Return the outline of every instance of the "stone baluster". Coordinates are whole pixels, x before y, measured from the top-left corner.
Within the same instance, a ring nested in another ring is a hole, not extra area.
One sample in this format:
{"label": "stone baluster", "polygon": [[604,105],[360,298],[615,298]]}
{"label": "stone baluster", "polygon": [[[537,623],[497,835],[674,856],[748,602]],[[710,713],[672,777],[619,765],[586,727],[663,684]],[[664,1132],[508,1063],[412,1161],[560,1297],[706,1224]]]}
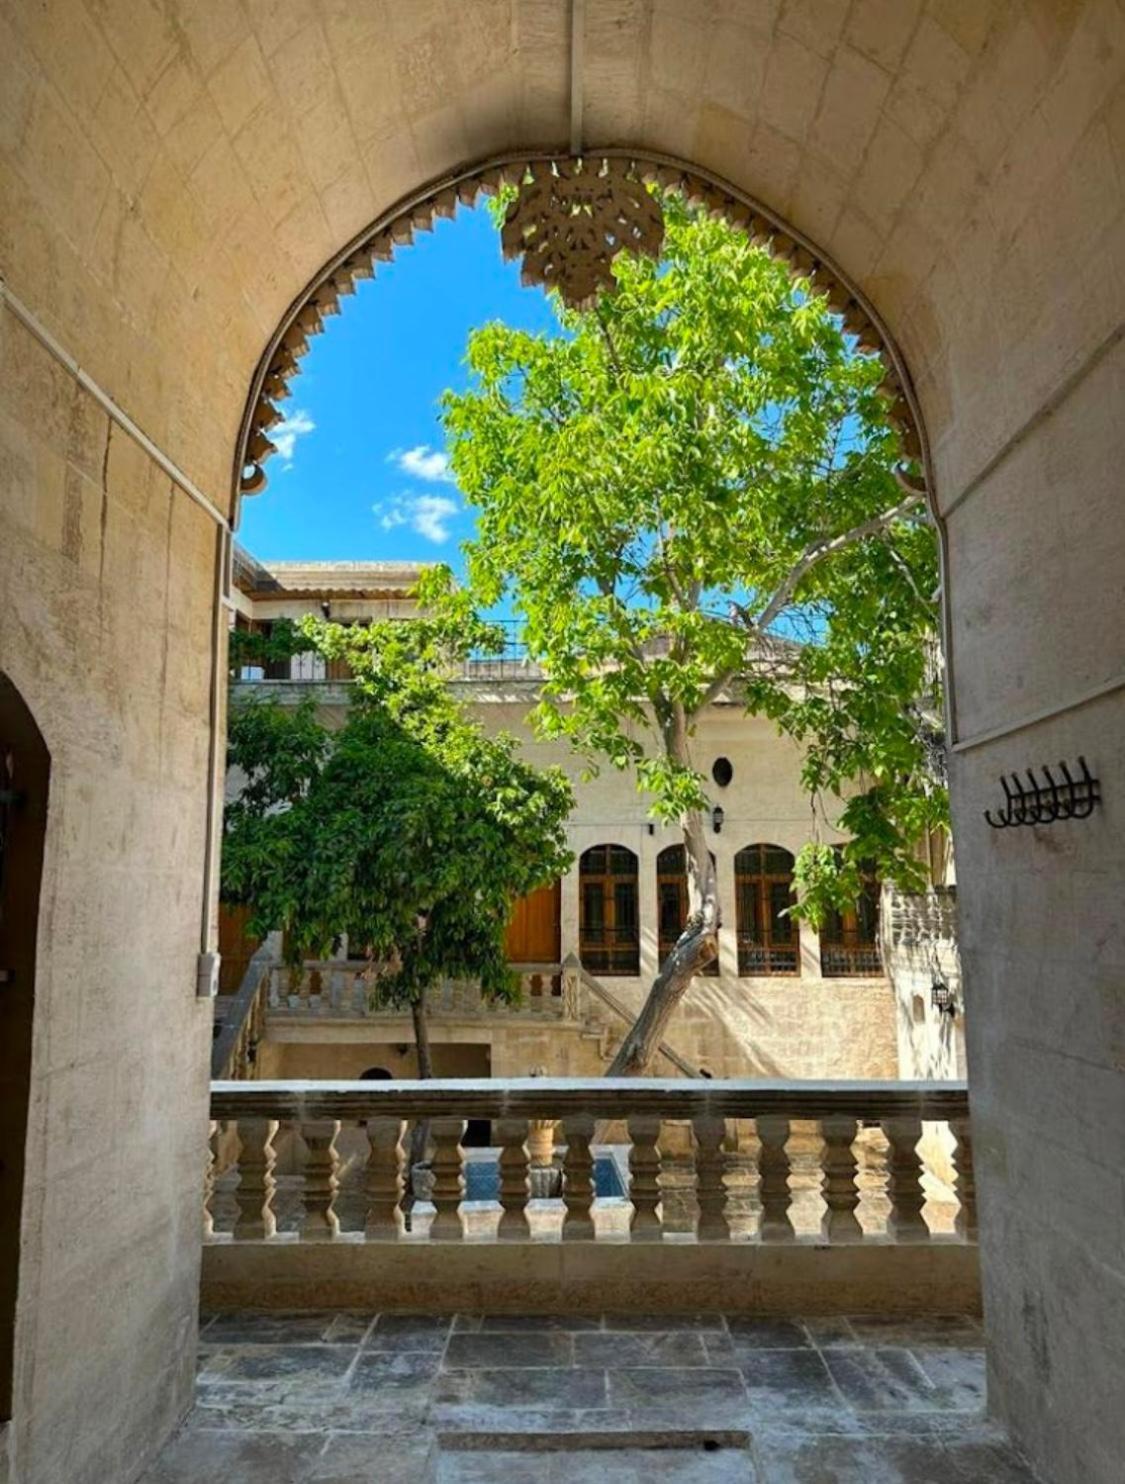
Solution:
{"label": "stone baluster", "polygon": [[657,1144],[660,1136],[662,1121],[658,1115],[634,1115],[628,1118],[628,1130],[631,1142],[629,1158],[630,1177],[630,1193],[633,1209],[630,1225],[630,1240],[635,1241],[661,1241],[663,1237],[662,1221],[657,1209],[661,1199],[660,1176],[661,1158]]}
{"label": "stone baluster", "polygon": [[215,1234],[215,1213],[210,1207],[215,1198],[215,1136],[218,1130],[218,1124],[213,1118],[208,1126],[208,1141],[206,1141],[206,1159],[203,1163],[203,1241],[209,1242]]}
{"label": "stone baluster", "polygon": [[460,1142],[465,1126],[464,1119],[447,1117],[431,1119],[430,1127],[434,1150],[432,1168],[434,1180],[432,1197],[436,1212],[430,1231],[430,1240],[462,1240],[463,1231],[459,1208],[463,1197],[462,1152]]}
{"label": "stone baluster", "polygon": [[730,1225],[728,1217],[728,1193],[724,1177],[724,1158],[723,1147],[726,1130],[725,1118],[709,1115],[698,1115],[693,1121],[695,1136],[696,1197],[699,1211],[697,1237],[701,1241],[725,1241],[730,1239]]}
{"label": "stone baluster", "polygon": [[205,1166],[202,1234],[205,1242],[214,1237],[214,1214],[213,1207],[218,1145],[219,1123],[213,1120],[209,1124],[209,1130]]}
{"label": "stone baluster", "polygon": [[235,1240],[269,1239],[276,1235],[276,1220],[273,1205],[276,1184],[274,1176],[275,1158],[273,1138],[278,1126],[274,1120],[253,1118],[239,1120],[236,1127],[239,1144],[239,1180],[236,1193],[237,1213],[232,1233]]}
{"label": "stone baluster", "polygon": [[577,971],[569,967],[564,969],[562,976],[563,1017],[571,1021],[579,1020],[581,1014],[580,995],[580,981]]}
{"label": "stone baluster", "polygon": [[339,1234],[339,1222],[334,1206],[338,1185],[337,1173],[339,1161],[335,1143],[340,1124],[332,1120],[314,1120],[301,1122],[300,1132],[307,1149],[304,1183],[304,1215],[300,1228],[300,1240],[305,1241],[334,1240]]}
{"label": "stone baluster", "polygon": [[929,1239],[930,1233],[922,1214],[925,1198],[921,1183],[922,1163],[916,1149],[921,1135],[921,1121],[913,1117],[895,1117],[883,1121],[881,1126],[889,1145],[887,1162],[890,1209],[887,1224],[887,1232],[901,1242],[924,1241]]}
{"label": "stone baluster", "polygon": [[592,1209],[594,1196],[593,1175],[593,1159],[590,1149],[590,1143],[594,1133],[594,1118],[588,1114],[575,1114],[565,1119],[563,1124],[567,1145],[564,1168],[564,1191],[565,1213],[561,1237],[566,1241],[593,1240],[595,1236]]}
{"label": "stone baluster", "polygon": [[404,1225],[401,1203],[404,1190],[402,1138],[405,1124],[398,1118],[378,1117],[367,1120],[366,1129],[369,1150],[365,1171],[366,1222],[365,1234],[368,1241],[397,1241],[402,1234]]}
{"label": "stone baluster", "polygon": [[755,1122],[759,1145],[757,1161],[760,1206],[759,1240],[765,1242],[793,1241],[795,1233],[789,1213],[792,1201],[790,1182],[791,1165],[787,1147],[790,1131],[790,1119],[781,1115],[759,1115]]}
{"label": "stone baluster", "polygon": [[303,976],[303,968],[287,966],[281,971],[285,1003],[291,1011],[297,1011],[303,1006],[300,993]]}
{"label": "stone baluster", "polygon": [[955,1190],[959,1204],[955,1222],[955,1231],[965,1242],[977,1242],[978,1230],[974,1169],[973,1164],[971,1120],[966,1117],[950,1120],[949,1126],[955,1141],[952,1160],[955,1171]]}
{"label": "stone baluster", "polygon": [[823,1143],[822,1156],[822,1190],[826,1208],[822,1220],[822,1235],[835,1244],[862,1240],[862,1230],[854,1212],[860,1199],[856,1181],[857,1164],[852,1147],[856,1136],[857,1124],[854,1118],[841,1115],[821,1117],[820,1126]]}
{"label": "stone baluster", "polygon": [[501,1148],[499,1159],[499,1197],[502,1210],[497,1233],[498,1239],[504,1241],[526,1241],[529,1235],[527,1212],[529,1189],[527,1135],[528,1129],[527,1120],[506,1118],[495,1121],[494,1131]]}

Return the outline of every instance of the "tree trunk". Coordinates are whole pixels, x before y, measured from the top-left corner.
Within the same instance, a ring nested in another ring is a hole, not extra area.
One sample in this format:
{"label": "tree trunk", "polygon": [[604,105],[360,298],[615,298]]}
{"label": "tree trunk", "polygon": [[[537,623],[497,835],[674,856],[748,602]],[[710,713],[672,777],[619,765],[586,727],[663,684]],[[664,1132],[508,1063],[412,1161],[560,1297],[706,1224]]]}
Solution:
{"label": "tree trunk", "polygon": [[[413,1205],[416,1199],[413,1179],[415,1167],[424,1163],[429,1140],[430,1124],[429,1119],[419,1119],[414,1124],[411,1131],[409,1146],[408,1167],[409,1176],[403,1202],[405,1230],[411,1230]],[[419,1079],[430,1080],[433,1075],[430,1041],[423,992],[411,1005]]]}
{"label": "tree trunk", "polygon": [[707,844],[703,817],[697,810],[685,818],[683,828],[688,877],[689,919],[672,951],[661,965],[642,1009],[621,1045],[607,1075],[628,1076],[644,1074],[654,1058],[671,1015],[692,984],[694,977],[717,957],[720,920],[717,877]]}
{"label": "tree trunk", "polygon": [[423,994],[411,1004],[411,1009],[415,1038],[415,1045],[418,1068],[419,1079],[429,1079],[433,1077],[431,1050],[426,1013]]}

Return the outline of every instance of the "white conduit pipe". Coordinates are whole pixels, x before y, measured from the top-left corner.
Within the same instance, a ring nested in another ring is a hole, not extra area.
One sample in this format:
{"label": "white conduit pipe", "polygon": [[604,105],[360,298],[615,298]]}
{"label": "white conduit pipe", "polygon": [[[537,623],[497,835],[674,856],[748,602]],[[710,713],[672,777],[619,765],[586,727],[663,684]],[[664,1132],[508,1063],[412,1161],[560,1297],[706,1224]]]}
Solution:
{"label": "white conduit pipe", "polygon": [[60,365],[64,367],[105,412],[145,453],[216,525],[215,587],[211,637],[211,675],[209,701],[209,734],[203,894],[196,994],[207,999],[217,990],[218,954],[212,949],[210,908],[217,876],[221,778],[218,768],[218,726],[222,703],[224,626],[220,615],[231,606],[229,595],[231,526],[228,519],[206,496],[182,469],[150,439],[108,392],[103,389],[0,277],[0,301]]}

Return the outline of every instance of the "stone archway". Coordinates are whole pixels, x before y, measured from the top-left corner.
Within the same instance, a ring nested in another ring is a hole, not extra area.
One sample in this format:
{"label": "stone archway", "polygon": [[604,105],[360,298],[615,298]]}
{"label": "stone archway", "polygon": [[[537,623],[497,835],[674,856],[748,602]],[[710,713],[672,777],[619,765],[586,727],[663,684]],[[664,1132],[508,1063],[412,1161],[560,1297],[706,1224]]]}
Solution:
{"label": "stone archway", "polygon": [[[812,292],[825,297],[861,350],[878,355],[887,370],[881,388],[889,421],[900,434],[904,459],[920,465],[928,507],[937,529],[944,592],[948,585],[948,546],[945,522],[934,491],[931,455],[922,412],[906,360],[883,317],[863,289],[833,259],[831,254],[761,201],[705,168],[653,151],[607,147],[589,149],[581,159],[549,153],[522,152],[491,158],[441,177],[403,197],[363,229],[321,266],[288,308],[270,336],[252,376],[234,453],[231,496],[232,524],[237,527],[241,500],[262,494],[268,483],[264,465],[276,450],[268,432],[284,418],[277,403],[287,397],[311,338],[324,331],[325,320],[341,313],[340,300],[411,244],[416,235],[507,187],[539,183],[574,167],[607,169],[676,192],[713,215],[720,215],[788,268]],[[942,622],[951,742],[957,741],[953,642],[947,602],[942,605]]]}
{"label": "stone archway", "polygon": [[40,888],[46,832],[50,762],[48,748],[28,707],[12,682],[0,672],[0,1425],[13,1414],[15,1330],[19,1292],[21,1234],[31,1071]]}
{"label": "stone archway", "polygon": [[[247,386],[266,339],[335,251],[426,181],[456,178],[466,162],[560,152],[571,135],[572,38],[565,5],[538,0],[272,5],[263,0],[58,0],[8,8],[0,20],[0,382],[0,667],[36,677],[36,710],[53,743],[52,868],[42,896],[55,930],[41,942],[38,1044],[50,1049],[30,1120],[52,1195],[34,1239],[43,1296],[19,1341],[28,1388],[21,1480],[124,1478],[187,1405],[197,1236],[186,1188],[204,1157],[208,1006],[195,1004],[209,695],[203,661],[213,634],[215,548]],[[958,714],[953,769],[994,1404],[1052,1479],[1115,1480],[1125,1445],[1118,1322],[1125,1265],[1110,1196],[1125,1174],[1119,1134],[1125,1067],[1119,915],[1125,830],[1125,631],[1121,611],[1125,252],[1125,12],[1110,0],[973,1],[586,0],[583,139],[696,165],[770,206],[841,266],[891,328],[909,363],[928,432],[932,488],[946,526]],[[1104,806],[1084,823],[992,832],[983,821],[1003,774],[1084,754],[1102,779]],[[75,1127],[106,1137],[123,1169],[161,1171],[81,1224],[82,1266],[49,1226],[74,1219],[76,1180],[57,1157]],[[99,1335],[98,1406],[92,1415],[90,1359],[57,1337],[77,1328]],[[60,1048],[77,1046],[98,1066],[88,1081]],[[127,922],[116,903],[144,899],[146,916]],[[136,1090],[127,1116],[112,1102],[115,1085]],[[113,1276],[129,1250],[128,1303]]]}

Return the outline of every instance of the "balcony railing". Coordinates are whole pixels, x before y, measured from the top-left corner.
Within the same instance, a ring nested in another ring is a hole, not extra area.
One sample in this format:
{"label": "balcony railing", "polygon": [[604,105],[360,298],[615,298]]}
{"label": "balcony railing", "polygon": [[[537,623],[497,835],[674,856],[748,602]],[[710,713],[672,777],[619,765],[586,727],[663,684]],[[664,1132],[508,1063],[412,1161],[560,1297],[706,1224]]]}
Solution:
{"label": "balcony railing", "polygon": [[881,977],[884,971],[879,946],[875,943],[851,943],[822,940],[821,947],[822,977]]}
{"label": "balcony railing", "polygon": [[[217,1082],[211,1087],[212,1160],[205,1197],[205,1234],[215,1241],[377,1242],[490,1240],[524,1242],[660,1241],[668,1234],[672,1207],[691,1216],[675,1223],[677,1237],[703,1243],[800,1241],[791,1213],[796,1198],[790,1140],[812,1141],[819,1177],[815,1194],[802,1179],[801,1201],[813,1194],[821,1214],[811,1240],[836,1245],[870,1242],[923,1243],[938,1239],[927,1221],[927,1193],[919,1150],[923,1120],[946,1123],[955,1141],[952,1238],[975,1241],[976,1218],[967,1091],[964,1083],[850,1083],[528,1078],[507,1080],[374,1083]],[[404,1230],[406,1126],[420,1119],[431,1121],[432,1217]],[[557,1122],[563,1193],[553,1213],[530,1201],[528,1131]],[[621,1212],[621,1197],[598,1197],[591,1144],[599,1123],[621,1131],[628,1219],[605,1222],[602,1206]],[[466,1159],[480,1160],[481,1150],[461,1147],[468,1123],[491,1126],[499,1169],[498,1198],[481,1219],[480,1202],[466,1203]],[[279,1139],[304,1148],[303,1168],[286,1156],[288,1233],[279,1232]],[[862,1130],[878,1130],[882,1154],[872,1162]],[[730,1138],[735,1123],[755,1126],[750,1143]],[[666,1134],[680,1153],[665,1164]]]}
{"label": "balcony railing", "polygon": [[[964,1083],[786,1083],[691,1080],[526,1080],[320,1083],[226,1082],[212,1084],[210,1158],[205,1180],[202,1298],[209,1307],[350,1307],[450,1311],[574,1312],[739,1309],[757,1313],[976,1312],[980,1299],[970,1124]],[[923,1120],[948,1124],[955,1148],[953,1189],[937,1182],[918,1155]],[[429,1122],[428,1160],[412,1172],[406,1168],[411,1125]],[[543,1143],[553,1130],[554,1158]]]}
{"label": "balcony railing", "polygon": [[[295,969],[276,963],[271,968],[268,1006],[271,1017],[290,1015],[345,1019],[373,1019],[409,1016],[409,1009],[378,1002],[378,982],[365,960],[334,960],[306,963]],[[520,1002],[512,1004],[483,996],[478,983],[446,980],[426,993],[426,1008],[430,1017],[447,1018],[512,1015],[553,1020],[577,1019],[577,985],[573,974],[567,975],[561,963],[513,965],[520,981]]]}
{"label": "balcony railing", "polygon": [[238,990],[232,995],[219,995],[214,1002],[213,1035],[211,1065],[212,1078],[241,1079],[249,1077],[257,1057],[257,1047],[264,1034],[266,1007],[277,949],[276,938],[271,937],[259,947],[250,959]]}
{"label": "balcony railing", "polygon": [[581,929],[579,954],[582,964],[593,974],[636,976],[640,971],[640,939],[638,926],[592,926],[584,923]]}
{"label": "balcony railing", "polygon": [[800,973],[799,947],[796,941],[786,945],[765,945],[752,934],[739,932],[737,936],[738,970],[740,976],[796,976]]}

